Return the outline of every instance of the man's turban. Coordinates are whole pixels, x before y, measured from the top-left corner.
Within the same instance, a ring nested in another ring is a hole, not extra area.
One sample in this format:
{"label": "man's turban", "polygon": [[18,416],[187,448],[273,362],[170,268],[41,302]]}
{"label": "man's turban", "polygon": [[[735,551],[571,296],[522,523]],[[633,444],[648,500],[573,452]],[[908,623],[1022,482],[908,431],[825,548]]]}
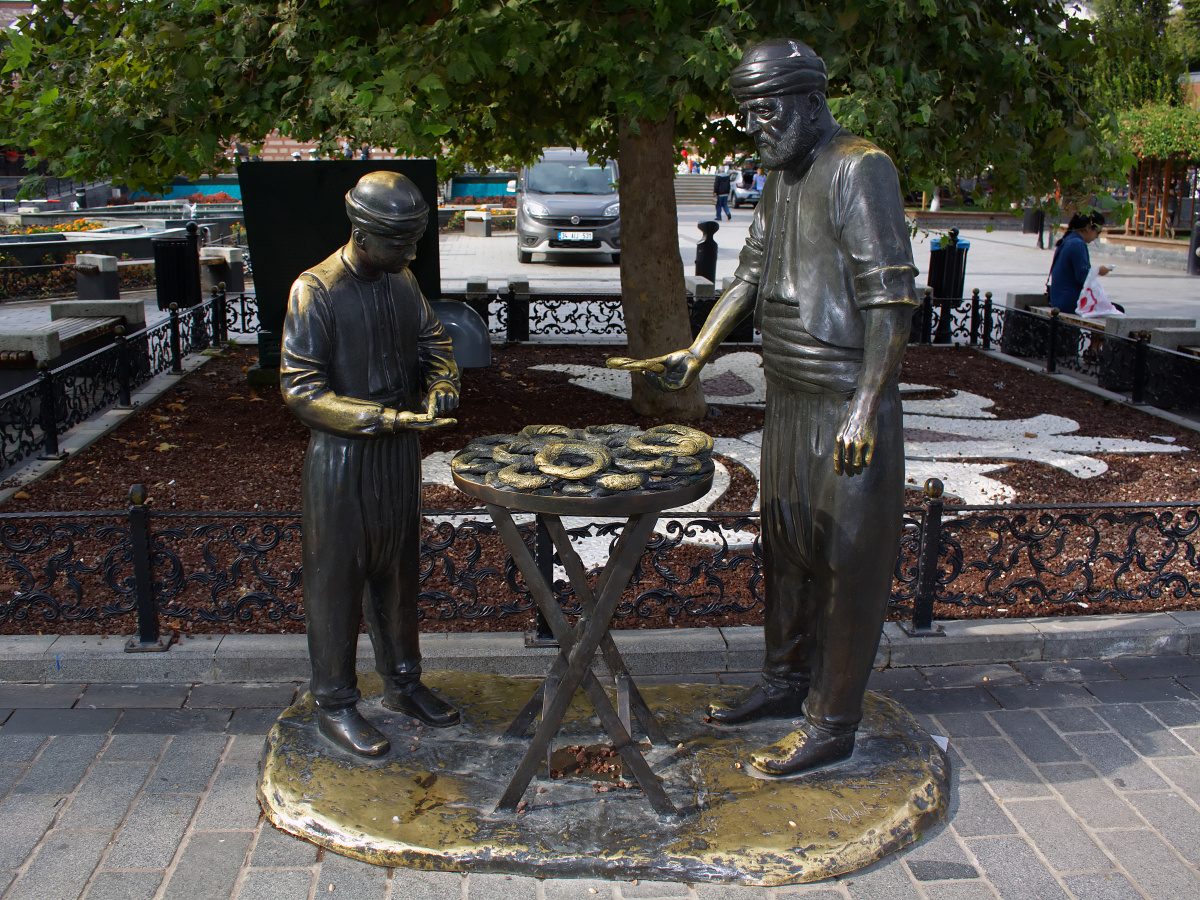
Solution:
{"label": "man's turban", "polygon": [[377,234],[421,237],[428,223],[429,206],[411,180],[398,173],[387,171],[377,171],[365,175],[346,195],[346,211],[354,227]]}
{"label": "man's turban", "polygon": [[730,76],[730,87],[736,99],[741,102],[757,97],[777,96],[817,91],[825,94],[828,84],[825,63],[810,47],[798,41],[785,39],[772,39],[760,43],[748,50]]}

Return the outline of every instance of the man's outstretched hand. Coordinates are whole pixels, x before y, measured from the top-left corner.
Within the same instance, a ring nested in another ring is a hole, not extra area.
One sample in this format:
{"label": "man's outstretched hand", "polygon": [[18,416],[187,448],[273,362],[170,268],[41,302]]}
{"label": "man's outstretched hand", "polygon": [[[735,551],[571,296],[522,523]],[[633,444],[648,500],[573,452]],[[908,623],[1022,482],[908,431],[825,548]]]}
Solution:
{"label": "man's outstretched hand", "polygon": [[655,358],[640,360],[618,357],[609,358],[605,363],[609,368],[627,371],[641,371],[648,382],[661,391],[676,391],[687,387],[694,382],[704,364],[689,350],[685,349]]}
{"label": "man's outstretched hand", "polygon": [[406,429],[424,431],[457,424],[457,419],[440,417],[441,413],[447,412],[457,407],[459,400],[458,391],[449,383],[442,383],[434,386],[427,395],[425,413],[414,413],[403,410],[397,411],[394,426],[395,430]]}

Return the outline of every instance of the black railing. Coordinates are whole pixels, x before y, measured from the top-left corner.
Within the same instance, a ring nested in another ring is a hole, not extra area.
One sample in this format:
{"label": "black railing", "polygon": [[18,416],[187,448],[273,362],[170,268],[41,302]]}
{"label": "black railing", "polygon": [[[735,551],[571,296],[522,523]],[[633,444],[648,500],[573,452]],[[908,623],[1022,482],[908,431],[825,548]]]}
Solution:
{"label": "black railing", "polygon": [[173,307],[167,319],[126,336],[119,326],[113,343],[65,365],[51,369],[43,363],[35,380],[0,397],[0,468],[6,469],[39,454],[49,459],[60,456],[59,438],[69,429],[114,405],[129,406],[132,391],[163,372],[181,373],[184,356],[226,342],[230,333],[240,332],[248,320],[256,327],[244,296],[231,305],[223,291],[216,291],[210,300],[182,313]]}
{"label": "black railing", "polygon": [[[57,622],[126,619],[116,626],[139,630],[139,646],[155,643],[163,623],[227,623],[273,630],[272,623],[303,621],[300,515],[292,513],[158,511],[139,484],[126,511],[0,514],[0,622],[21,622],[52,629]],[[1022,602],[1050,614],[1079,613],[1085,608],[1155,609],[1200,602],[1200,502],[1057,506],[943,506],[940,482],[929,480],[923,505],[906,510],[904,532],[896,563],[891,602],[913,634],[936,634],[935,619],[969,615],[976,606],[1000,611]],[[758,513],[665,519],[648,544],[616,614],[618,620],[655,619],[678,626],[707,624],[762,610],[762,579]],[[425,511],[420,562],[420,618],[426,621],[487,621],[489,628],[525,629],[535,605],[491,522],[478,510]],[[593,522],[571,531],[572,537],[615,541],[620,527],[613,522]],[[565,613],[581,611],[567,581],[553,585]],[[530,545],[536,540],[533,521],[521,527]]]}

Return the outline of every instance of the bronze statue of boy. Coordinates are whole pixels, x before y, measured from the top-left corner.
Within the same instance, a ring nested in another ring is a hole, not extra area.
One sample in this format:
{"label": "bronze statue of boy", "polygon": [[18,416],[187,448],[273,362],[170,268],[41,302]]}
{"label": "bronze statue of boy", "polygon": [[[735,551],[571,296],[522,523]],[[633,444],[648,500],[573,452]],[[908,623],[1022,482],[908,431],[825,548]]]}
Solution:
{"label": "bronze statue of boy", "polygon": [[398,173],[382,171],[366,174],[346,196],[346,208],[353,227],[349,243],[302,275],[292,285],[283,335],[280,388],[290,409],[312,431],[303,469],[303,566],[305,615],[312,670],[311,689],[321,733],[341,749],[375,757],[389,751],[388,739],[359,713],[356,670],[357,639],[364,614],[384,688],[383,704],[432,726],[455,725],[459,712],[422,684],[417,612],[422,466],[417,432],[456,422],[439,416],[459,405],[459,374],[448,337],[408,268],[429,218],[429,208],[413,182]]}
{"label": "bronze statue of boy", "polygon": [[752,310],[761,333],[767,394],[761,485],[766,649],[762,683],[731,708],[712,708],[712,719],[727,726],[764,718],[804,716],[799,730],[753,755],[752,764],[771,775],[791,775],[845,759],[852,753],[865,690],[884,621],[902,525],[904,468],[901,408],[897,379],[916,297],[911,247],[895,165],[879,148],[839,127],[826,104],[827,77],[824,62],[807,46],[795,40],[768,40],[749,49],[731,75],[731,86],[769,175],[735,276],[690,348],[639,364],[652,384],[675,391],[693,382],[725,336]]}

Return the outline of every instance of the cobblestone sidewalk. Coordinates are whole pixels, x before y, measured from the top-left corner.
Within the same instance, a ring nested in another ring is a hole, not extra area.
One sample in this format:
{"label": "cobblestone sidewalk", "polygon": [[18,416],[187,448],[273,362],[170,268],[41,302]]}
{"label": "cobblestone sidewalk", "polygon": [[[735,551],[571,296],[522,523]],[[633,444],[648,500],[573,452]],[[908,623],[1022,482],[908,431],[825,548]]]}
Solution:
{"label": "cobblestone sidewalk", "polygon": [[308,900],[338,896],[364,900],[489,900],[638,900],[655,897],[738,900],[798,897],[851,900],[1058,900],[1183,899],[1200,895],[1200,660],[1184,656],[895,669],[878,672],[873,687],[899,699],[933,731],[949,737],[955,783],[949,824],[871,869],[823,884],[772,889],[701,885],[558,880],[387,870],[345,859],[279,833],[262,819],[254,796],[264,731],[302,685],[76,684],[0,684],[0,888],[3,898],[118,900]]}

